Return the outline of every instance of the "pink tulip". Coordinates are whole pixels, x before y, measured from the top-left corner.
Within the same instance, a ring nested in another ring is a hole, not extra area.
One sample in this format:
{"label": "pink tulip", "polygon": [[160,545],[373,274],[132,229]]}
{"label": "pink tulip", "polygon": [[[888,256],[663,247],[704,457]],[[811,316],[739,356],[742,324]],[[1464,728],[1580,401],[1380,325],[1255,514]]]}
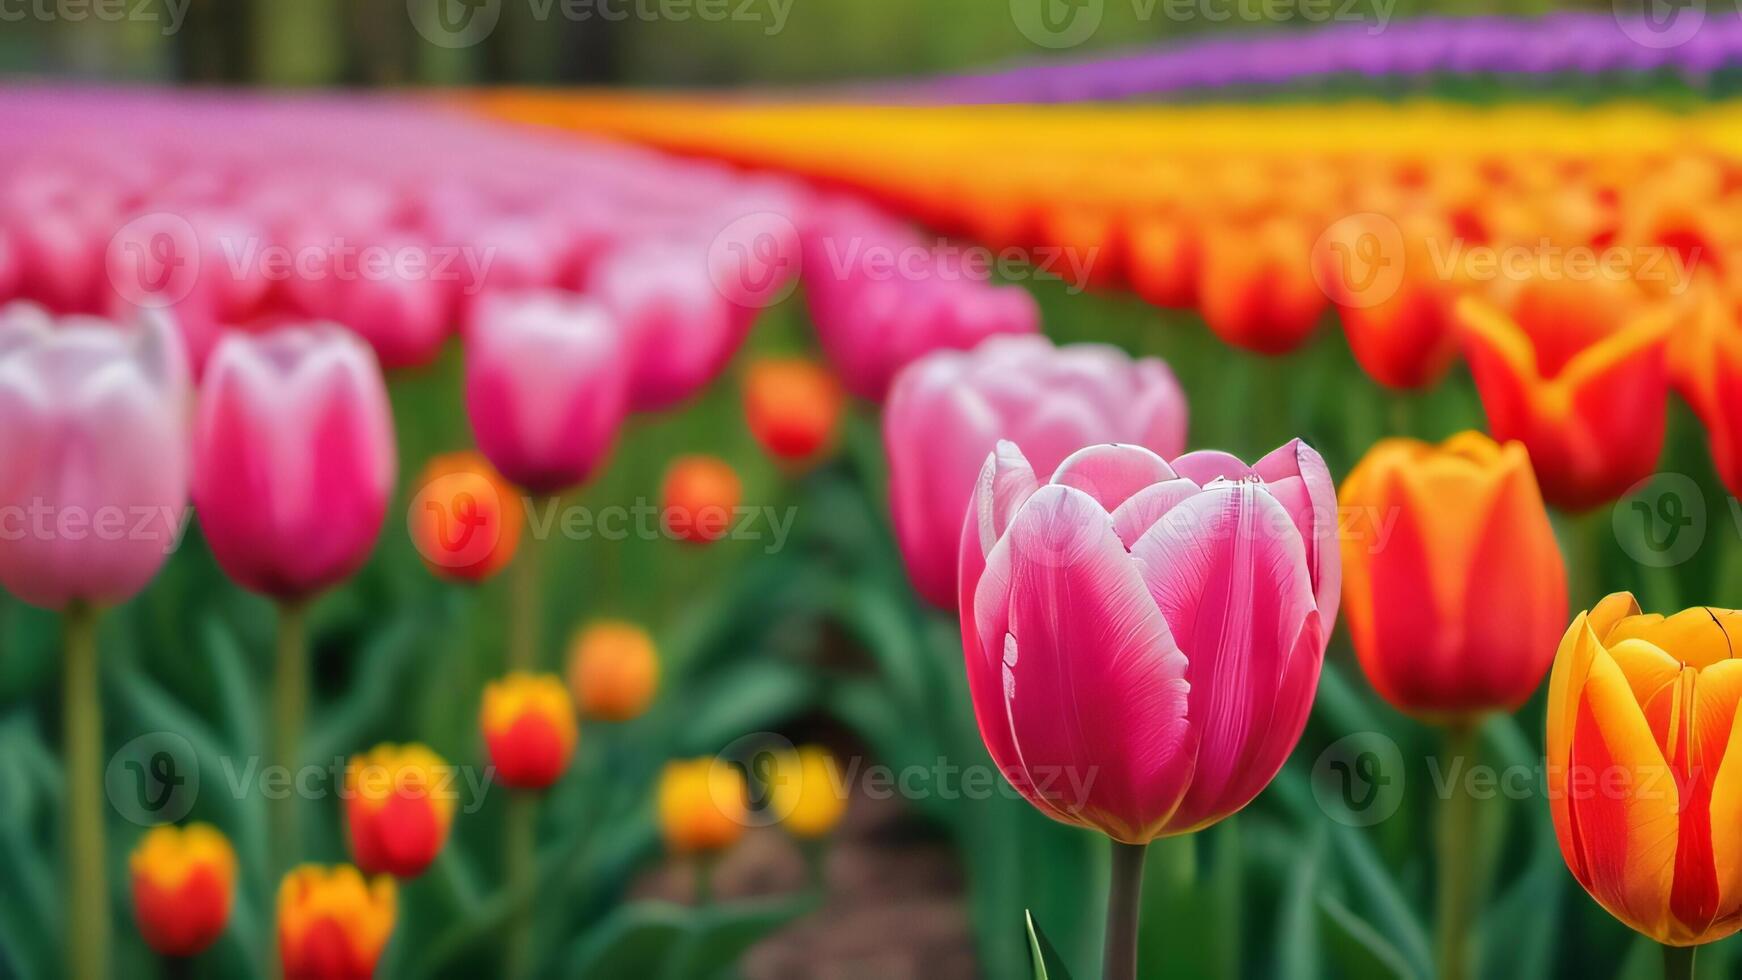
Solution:
{"label": "pink tulip", "polygon": [[627,354],[621,330],[600,307],[573,294],[554,292],[494,294],[482,305],[468,341],[466,372],[466,402],[478,446],[500,473],[523,488],[540,494],[554,494],[585,482],[607,454],[626,413],[628,404]]}
{"label": "pink tulip", "polygon": [[281,599],[305,598],[352,575],[367,559],[379,534],[396,474],[395,438],[385,387],[374,355],[356,337],[332,324],[277,329],[261,335],[230,333],[219,342],[203,377],[195,434],[194,499],[201,527],[218,563],[245,588]]}
{"label": "pink tulip", "polygon": [[626,333],[633,351],[629,406],[636,411],[657,411],[670,408],[694,395],[718,376],[747,337],[755,312],[733,303],[717,289],[710,274],[706,249],[697,245],[668,242],[642,242],[621,247],[603,258],[593,270],[589,290]]}
{"label": "pink tulip", "polygon": [[454,329],[462,263],[451,260],[451,255],[404,234],[382,233],[369,242],[374,255],[384,257],[386,261],[334,263],[301,287],[309,314],[347,326],[371,345],[383,367],[390,370],[424,365],[434,359]]}
{"label": "pink tulip", "polygon": [[1057,820],[1094,829],[1134,845],[1202,829],[1243,808],[1272,780],[1305,728],[1332,620],[1314,597],[1338,571],[1334,546],[1313,559],[1321,508],[1334,515],[1330,478],[1316,453],[1296,442],[1268,459],[1269,466],[1289,457],[1297,473],[1270,484],[1260,476],[1201,484],[1141,447],[1100,445],[1075,453],[1042,485],[1018,447],[1003,441],[985,465],[962,536],[961,611],[969,682],[981,734],[996,764],[1033,805]]}
{"label": "pink tulip", "polygon": [[893,387],[884,415],[884,441],[890,469],[890,498],[897,537],[910,578],[921,595],[942,609],[955,606],[958,538],[981,462],[1001,438],[1013,441],[1045,472],[1080,448],[1107,441],[1142,445],[1169,459],[1184,450],[1188,407],[1169,367],[1157,359],[1134,360],[1114,347],[1092,344],[1056,347],[1042,337],[994,337],[969,352],[937,351],[903,370]]}
{"label": "pink tulip", "polygon": [[22,302],[0,310],[0,510],[0,584],[31,605],[60,609],[75,601],[108,604],[130,599],[154,576],[179,539],[188,493],[187,366],[178,336],[164,317],[149,315],[133,330],[79,315],[55,323],[45,311]]}

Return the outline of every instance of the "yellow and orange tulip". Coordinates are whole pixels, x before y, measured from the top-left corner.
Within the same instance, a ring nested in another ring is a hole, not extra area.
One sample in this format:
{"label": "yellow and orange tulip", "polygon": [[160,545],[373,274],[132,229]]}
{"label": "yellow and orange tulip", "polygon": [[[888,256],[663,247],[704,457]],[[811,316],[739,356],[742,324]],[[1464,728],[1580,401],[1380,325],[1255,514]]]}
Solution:
{"label": "yellow and orange tulip", "polygon": [[556,676],[515,672],[487,686],[484,695],[480,722],[489,754],[501,782],[514,789],[545,789],[558,780],[566,770],[579,740],[579,730],[569,692]]}
{"label": "yellow and orange tulip", "polygon": [[394,879],[383,875],[368,881],[355,867],[304,865],[290,872],[281,883],[278,899],[277,927],[280,959],[285,980],[367,980],[372,976],[395,925],[397,902]]}
{"label": "yellow and orange tulip", "polygon": [[716,851],[729,847],[741,837],[749,821],[746,782],[740,770],[726,761],[711,757],[668,762],[660,777],[657,800],[659,823],[668,849],[679,854]]}
{"label": "yellow and orange tulip", "polygon": [[234,899],[238,863],[228,839],[212,825],[195,823],[182,828],[168,825],[158,826],[146,833],[129,860],[135,914],[142,937],[153,950],[165,956],[184,957],[196,955],[210,946],[227,927]]}
{"label": "yellow and orange tulip", "polygon": [[576,705],[583,716],[609,722],[629,722],[644,713],[657,693],[660,673],[659,660],[653,639],[644,628],[629,622],[605,620],[592,623],[576,634],[569,655],[567,679]]}
{"label": "yellow and orange tulip", "polygon": [[458,800],[452,767],[426,746],[384,744],[352,758],[346,772],[346,816],[352,852],[359,869],[368,874],[390,874],[399,878],[416,878],[436,859],[447,839]]}

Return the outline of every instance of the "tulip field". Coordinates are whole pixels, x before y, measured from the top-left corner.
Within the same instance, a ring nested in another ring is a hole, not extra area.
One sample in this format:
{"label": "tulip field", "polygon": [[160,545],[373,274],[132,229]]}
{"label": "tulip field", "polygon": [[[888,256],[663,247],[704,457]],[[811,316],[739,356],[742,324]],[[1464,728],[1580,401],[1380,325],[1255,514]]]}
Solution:
{"label": "tulip field", "polygon": [[[1717,980],[1742,965],[1742,559],[1742,22],[1713,14],[1683,34],[1646,11],[1417,19],[1221,32],[1101,53],[1011,0],[1012,25],[1044,56],[965,72],[754,88],[499,85],[291,90],[0,81],[0,978],[218,977],[351,978],[1316,978]],[[413,0],[405,27],[442,50],[483,44],[464,20],[423,20]]]}

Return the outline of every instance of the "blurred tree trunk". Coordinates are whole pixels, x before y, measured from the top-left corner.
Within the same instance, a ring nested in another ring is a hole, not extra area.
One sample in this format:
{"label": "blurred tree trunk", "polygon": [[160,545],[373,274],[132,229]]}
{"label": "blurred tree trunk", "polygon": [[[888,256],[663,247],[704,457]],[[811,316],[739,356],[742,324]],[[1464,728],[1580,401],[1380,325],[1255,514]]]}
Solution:
{"label": "blurred tree trunk", "polygon": [[177,76],[184,81],[208,84],[240,84],[249,80],[254,59],[254,3],[243,0],[188,0],[189,4],[181,30],[174,37]]}
{"label": "blurred tree trunk", "polygon": [[628,20],[611,21],[595,18],[587,21],[565,22],[562,26],[563,40],[562,49],[557,63],[555,80],[562,83],[596,85],[622,82],[623,46],[627,39]]}
{"label": "blurred tree trunk", "polygon": [[352,0],[345,5],[344,16],[346,21],[345,44],[346,50],[344,80],[353,85],[404,85],[413,76],[414,36],[404,3],[399,0]]}

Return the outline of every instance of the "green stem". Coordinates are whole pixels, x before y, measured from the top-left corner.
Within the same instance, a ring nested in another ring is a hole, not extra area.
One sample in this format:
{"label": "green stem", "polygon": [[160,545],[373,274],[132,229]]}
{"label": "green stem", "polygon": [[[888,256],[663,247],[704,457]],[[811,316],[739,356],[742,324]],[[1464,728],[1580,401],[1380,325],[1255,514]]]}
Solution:
{"label": "green stem", "polygon": [[[535,535],[528,533],[523,541],[514,563],[512,582],[510,634],[507,655],[507,669],[512,672],[535,670],[539,661],[541,624],[542,560],[540,544]],[[547,502],[553,508],[558,504],[555,497]]]}
{"label": "green stem", "polygon": [[695,903],[697,907],[706,907],[714,901],[713,877],[718,861],[718,855],[712,852],[698,852],[695,856]]}
{"label": "green stem", "polygon": [[1108,902],[1104,970],[1104,980],[1135,980],[1137,967],[1139,914],[1141,906],[1141,888],[1147,845],[1135,845],[1112,841],[1112,869]]}
{"label": "green stem", "polygon": [[1691,980],[1695,975],[1695,965],[1697,946],[1680,947],[1663,945],[1664,980]]}
{"label": "green stem", "polygon": [[532,793],[510,790],[505,817],[505,891],[512,905],[512,911],[508,920],[505,953],[505,976],[515,978],[529,975],[531,948],[531,910],[534,903],[538,796]]}
{"label": "green stem", "polygon": [[[1442,804],[1438,829],[1438,925],[1440,980],[1464,980],[1470,975],[1471,917],[1474,903],[1475,871],[1479,862],[1475,803],[1463,778],[1452,780]],[[1475,763],[1478,739],[1476,724],[1460,721],[1447,729],[1444,765],[1445,772],[1462,776]]]}
{"label": "green stem", "polygon": [[97,609],[77,601],[64,612],[64,731],[67,774],[67,942],[69,975],[77,980],[101,980],[108,977],[111,929],[108,884],[105,862],[102,739],[102,723],[97,655]]}
{"label": "green stem", "polygon": [[[274,892],[283,876],[290,871],[301,857],[300,830],[297,820],[296,778],[308,700],[309,669],[306,614],[307,606],[303,601],[287,600],[279,604],[274,683],[272,695],[272,748],[274,765],[282,768],[290,775],[282,798],[269,801],[271,826],[272,862],[269,886]],[[269,894],[267,908],[274,907]]]}

